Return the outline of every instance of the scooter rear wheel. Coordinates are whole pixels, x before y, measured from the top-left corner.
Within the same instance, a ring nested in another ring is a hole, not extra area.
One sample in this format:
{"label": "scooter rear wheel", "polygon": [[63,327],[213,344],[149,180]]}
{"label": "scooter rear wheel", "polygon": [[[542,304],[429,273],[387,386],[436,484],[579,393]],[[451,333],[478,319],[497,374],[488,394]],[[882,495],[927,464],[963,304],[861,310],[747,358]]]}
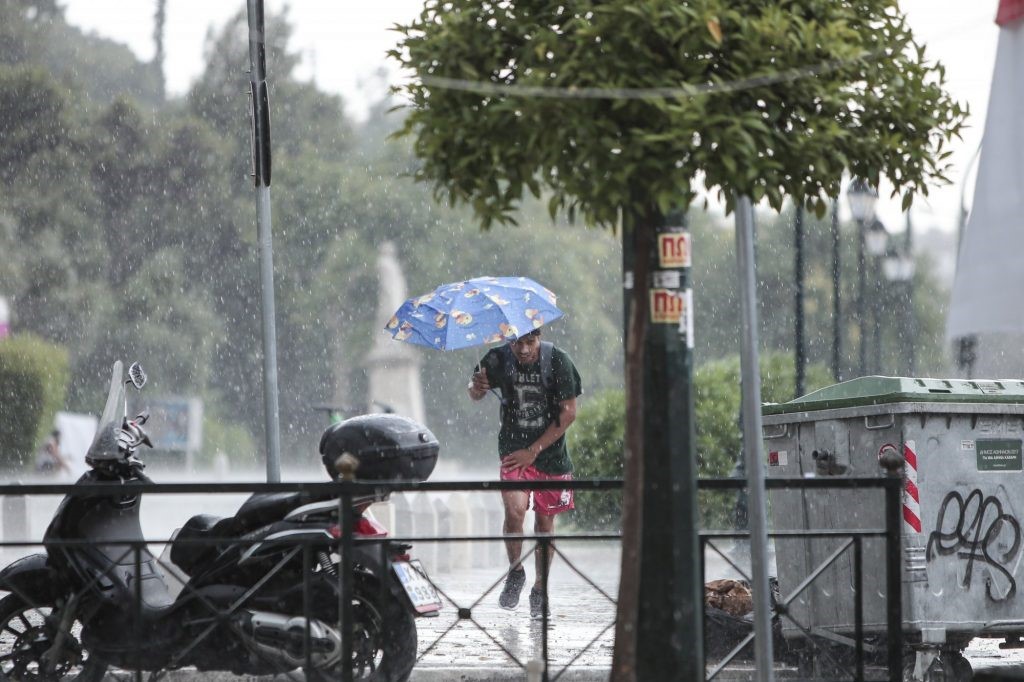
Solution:
{"label": "scooter rear wheel", "polygon": [[54,645],[58,626],[57,615],[52,605],[31,605],[15,594],[10,594],[0,600],[0,677],[14,681],[73,680],[77,682],[99,682],[103,678],[107,665],[92,658],[81,644],[81,623],[75,621],[60,653],[59,660],[48,668],[44,663],[44,654]]}
{"label": "scooter rear wheel", "polygon": [[[410,675],[417,655],[417,631],[414,617],[406,605],[388,590],[383,590],[383,601],[379,588],[362,582],[354,591],[352,603],[355,623],[352,661],[353,679],[359,682],[406,682]],[[319,682],[340,680],[341,670],[339,665],[329,670],[318,668],[306,669],[307,680]],[[330,614],[321,613],[317,616],[338,627],[337,609],[332,609]]]}

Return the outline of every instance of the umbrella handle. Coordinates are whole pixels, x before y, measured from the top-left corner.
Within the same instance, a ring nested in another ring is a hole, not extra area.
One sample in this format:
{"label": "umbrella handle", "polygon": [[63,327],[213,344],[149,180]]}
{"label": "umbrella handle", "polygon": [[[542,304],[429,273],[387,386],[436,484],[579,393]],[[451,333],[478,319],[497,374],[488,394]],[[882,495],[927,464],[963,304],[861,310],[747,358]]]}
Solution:
{"label": "umbrella handle", "polygon": [[[496,396],[496,397],[502,405],[506,404],[505,399],[499,394],[495,388],[491,388],[487,390]],[[479,361],[476,366],[475,372],[479,374],[482,370],[481,364]]]}

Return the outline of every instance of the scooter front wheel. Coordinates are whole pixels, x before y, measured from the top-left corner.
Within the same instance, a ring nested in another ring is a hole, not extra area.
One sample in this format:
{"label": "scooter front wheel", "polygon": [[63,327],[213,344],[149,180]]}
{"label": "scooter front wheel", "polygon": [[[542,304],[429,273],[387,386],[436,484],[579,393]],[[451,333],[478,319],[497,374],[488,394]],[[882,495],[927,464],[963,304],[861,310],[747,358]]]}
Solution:
{"label": "scooter front wheel", "polygon": [[15,681],[72,680],[76,682],[99,682],[104,676],[107,665],[91,657],[81,644],[81,624],[77,620],[72,624],[70,632],[66,633],[61,646],[54,650],[57,639],[59,623],[59,612],[51,605],[31,605],[15,594],[9,594],[0,600],[0,679],[7,679]]}

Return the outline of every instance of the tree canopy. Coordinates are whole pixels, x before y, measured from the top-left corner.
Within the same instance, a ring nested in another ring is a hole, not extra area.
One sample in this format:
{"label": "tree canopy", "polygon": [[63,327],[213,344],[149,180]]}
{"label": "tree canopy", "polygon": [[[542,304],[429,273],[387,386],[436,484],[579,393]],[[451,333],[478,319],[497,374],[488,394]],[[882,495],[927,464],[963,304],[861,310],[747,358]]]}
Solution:
{"label": "tree canopy", "polygon": [[923,47],[915,41],[895,0],[805,0],[738,2],[731,0],[612,0],[485,2],[477,0],[431,0],[415,22],[400,28],[404,39],[393,55],[414,77],[399,89],[410,102],[404,133],[415,136],[414,150],[424,163],[417,174],[443,196],[471,205],[484,224],[510,221],[525,189],[537,196],[549,191],[552,211],[565,207],[593,223],[612,227],[649,201],[662,211],[688,206],[699,186],[719,192],[728,206],[737,193],[779,208],[787,195],[820,209],[836,195],[845,169],[876,184],[884,174],[907,199],[944,178],[947,140],[958,133],[965,112],[943,91],[943,67],[927,60]]}

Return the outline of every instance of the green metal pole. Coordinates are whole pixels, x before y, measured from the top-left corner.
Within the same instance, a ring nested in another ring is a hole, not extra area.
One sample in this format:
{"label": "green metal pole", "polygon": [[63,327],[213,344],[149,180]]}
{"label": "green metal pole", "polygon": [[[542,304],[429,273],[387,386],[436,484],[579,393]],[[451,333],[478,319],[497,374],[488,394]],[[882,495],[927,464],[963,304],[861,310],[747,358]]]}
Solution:
{"label": "green metal pole", "polygon": [[696,479],[695,434],[692,380],[692,310],[688,276],[690,268],[690,235],[684,230],[682,216],[675,217],[671,227],[660,219],[654,227],[650,272],[646,281],[634,283],[648,289],[649,314],[644,353],[644,464],[637,667],[637,680],[703,680],[703,591],[701,581]]}
{"label": "green metal pole", "polygon": [[795,207],[794,226],[794,321],[795,325],[794,336],[795,366],[795,398],[801,397],[805,391],[806,362],[804,318],[804,207],[802,202]]}

